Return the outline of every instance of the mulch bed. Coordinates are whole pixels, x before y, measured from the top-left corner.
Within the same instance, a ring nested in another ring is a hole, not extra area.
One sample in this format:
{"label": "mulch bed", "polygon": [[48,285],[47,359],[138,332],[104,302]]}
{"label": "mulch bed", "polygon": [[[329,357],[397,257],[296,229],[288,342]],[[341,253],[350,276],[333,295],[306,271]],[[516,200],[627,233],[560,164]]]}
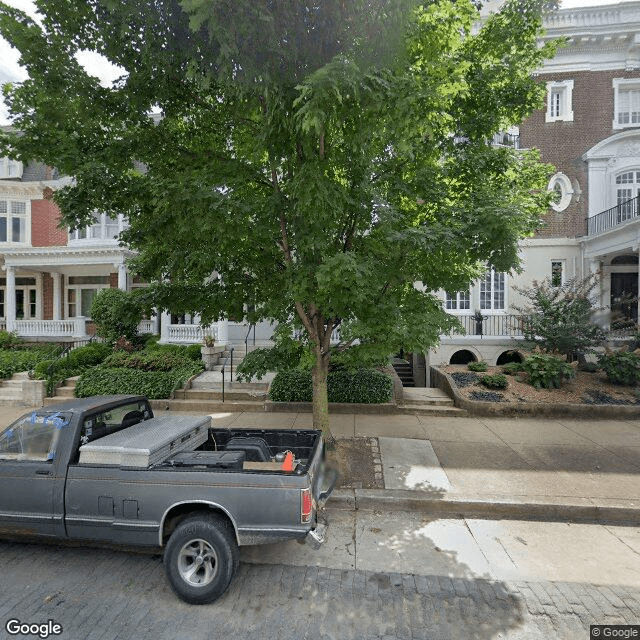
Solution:
{"label": "mulch bed", "polygon": [[517,404],[526,402],[550,404],[562,403],[567,404],[588,404],[635,405],[640,404],[640,388],[614,385],[607,380],[605,374],[599,371],[594,373],[578,370],[575,377],[564,382],[559,389],[537,389],[526,382],[526,374],[520,373],[514,376],[508,375],[508,389],[494,390],[489,389],[480,382],[482,376],[503,373],[501,366],[489,367],[487,372],[480,373],[470,372],[465,365],[447,365],[442,369],[453,377],[461,395],[471,400],[482,400],[486,401]]}

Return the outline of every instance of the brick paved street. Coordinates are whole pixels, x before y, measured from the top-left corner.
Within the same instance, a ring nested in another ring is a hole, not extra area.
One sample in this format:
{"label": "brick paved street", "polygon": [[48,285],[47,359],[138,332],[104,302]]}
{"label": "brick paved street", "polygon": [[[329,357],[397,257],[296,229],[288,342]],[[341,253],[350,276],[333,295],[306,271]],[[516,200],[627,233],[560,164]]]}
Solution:
{"label": "brick paved street", "polygon": [[63,640],[167,639],[190,640],[225,638],[256,640],[403,638],[488,640],[492,638],[587,640],[589,623],[640,623],[640,589],[553,582],[503,582],[480,579],[381,573],[366,571],[243,563],[231,589],[217,604],[194,608],[176,599],[167,586],[159,557],[133,554],[118,550],[60,547],[0,542],[0,620],[2,624],[1,638],[10,638],[3,625],[12,617],[25,622],[41,622],[51,618],[63,626]]}

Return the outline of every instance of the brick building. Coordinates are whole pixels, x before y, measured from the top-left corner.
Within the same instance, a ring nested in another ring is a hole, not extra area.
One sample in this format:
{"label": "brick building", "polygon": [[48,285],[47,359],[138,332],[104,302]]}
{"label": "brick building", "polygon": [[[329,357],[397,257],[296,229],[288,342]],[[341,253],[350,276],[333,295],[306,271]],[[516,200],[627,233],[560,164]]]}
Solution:
{"label": "brick building", "polygon": [[[537,74],[538,81],[546,85],[545,106],[522,123],[515,135],[497,136],[496,142],[517,144],[521,148],[539,148],[543,162],[555,165],[556,171],[548,186],[558,194],[545,218],[545,226],[536,236],[520,243],[524,270],[522,274],[496,274],[491,272],[468,292],[443,295],[446,309],[459,316],[468,335],[443,337],[441,345],[427,356],[426,363],[437,364],[482,359],[491,364],[505,360],[517,344],[518,331],[512,308],[521,301],[514,287],[527,287],[534,281],[552,277],[557,281],[599,272],[601,305],[638,321],[638,302],[629,303],[624,301],[638,294],[638,257],[640,246],[640,1],[610,5],[560,10],[546,20],[546,38],[566,38],[566,44]],[[422,358],[414,358],[414,370],[420,384],[422,376]],[[483,317],[480,325],[475,320],[478,313]]]}

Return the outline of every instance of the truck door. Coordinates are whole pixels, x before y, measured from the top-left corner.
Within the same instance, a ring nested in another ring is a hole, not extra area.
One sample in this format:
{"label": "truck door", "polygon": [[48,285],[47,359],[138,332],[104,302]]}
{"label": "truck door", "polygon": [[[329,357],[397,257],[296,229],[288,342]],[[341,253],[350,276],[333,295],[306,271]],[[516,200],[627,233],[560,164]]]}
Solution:
{"label": "truck door", "polygon": [[44,412],[34,412],[19,419],[0,433],[0,530],[29,535],[60,536],[65,532],[60,508],[54,508],[54,495],[59,496],[60,492],[55,490],[64,484],[64,477],[57,477],[56,451],[61,429],[68,425],[68,417],[50,410]]}

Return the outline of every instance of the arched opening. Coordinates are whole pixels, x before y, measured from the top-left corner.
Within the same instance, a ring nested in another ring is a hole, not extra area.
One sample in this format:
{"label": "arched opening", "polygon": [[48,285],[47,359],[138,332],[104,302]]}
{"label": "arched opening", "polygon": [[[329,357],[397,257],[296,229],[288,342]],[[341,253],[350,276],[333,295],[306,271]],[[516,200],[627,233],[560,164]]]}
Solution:
{"label": "arched opening", "polygon": [[625,254],[627,255],[622,255],[614,257],[611,261],[611,265],[639,265],[639,258],[637,254]]}
{"label": "arched opening", "polygon": [[502,365],[513,362],[522,363],[523,359],[522,355],[517,351],[513,350],[509,350],[499,354],[501,355],[497,358],[496,365]]}
{"label": "arched opening", "polygon": [[450,364],[468,364],[476,361],[476,357],[471,351],[467,350],[459,350],[452,355],[450,360]]}

